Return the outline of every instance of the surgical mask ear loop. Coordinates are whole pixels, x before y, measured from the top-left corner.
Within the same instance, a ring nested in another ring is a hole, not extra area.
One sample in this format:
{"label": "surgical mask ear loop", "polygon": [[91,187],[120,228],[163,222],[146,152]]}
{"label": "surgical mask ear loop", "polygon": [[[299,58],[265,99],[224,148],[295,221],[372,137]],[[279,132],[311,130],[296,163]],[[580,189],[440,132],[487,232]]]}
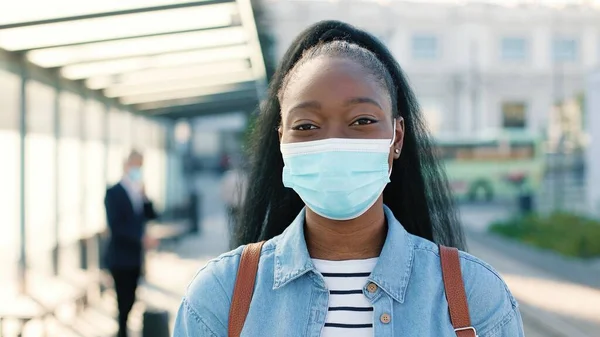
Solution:
{"label": "surgical mask ear loop", "polygon": [[393,121],[393,137],[390,144],[390,148],[392,147],[395,141],[396,132],[395,131],[396,118],[394,118]]}
{"label": "surgical mask ear loop", "polygon": [[[393,145],[395,141],[396,132],[395,131],[396,118],[394,118],[393,121],[393,137],[392,139],[389,147],[391,148]],[[392,170],[393,166],[393,162],[392,160],[392,165],[390,165],[390,167],[388,171],[388,178],[391,177]]]}

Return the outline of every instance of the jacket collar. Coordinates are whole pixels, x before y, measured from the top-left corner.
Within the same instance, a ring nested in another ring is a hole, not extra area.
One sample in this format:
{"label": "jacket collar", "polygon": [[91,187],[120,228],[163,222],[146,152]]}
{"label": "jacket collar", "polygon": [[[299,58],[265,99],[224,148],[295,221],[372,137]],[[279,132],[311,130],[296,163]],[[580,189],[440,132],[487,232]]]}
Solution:
{"label": "jacket collar", "polygon": [[[388,233],[378,261],[369,279],[376,284],[390,296],[400,303],[404,302],[405,295],[411,273],[414,255],[414,246],[410,235],[396,219],[390,209],[384,205],[385,214],[388,224]],[[303,209],[290,226],[286,229],[275,243],[274,289],[281,288],[295,279],[307,273],[316,271],[307,248],[304,234],[305,210]]]}

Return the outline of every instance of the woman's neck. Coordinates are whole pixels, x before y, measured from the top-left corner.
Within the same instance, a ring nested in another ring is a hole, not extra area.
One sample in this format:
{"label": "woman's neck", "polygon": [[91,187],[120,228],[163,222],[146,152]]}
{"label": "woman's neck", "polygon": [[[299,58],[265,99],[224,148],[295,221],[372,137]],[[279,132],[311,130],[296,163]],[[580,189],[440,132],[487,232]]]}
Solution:
{"label": "woman's neck", "polygon": [[361,216],[355,219],[344,221],[331,220],[318,215],[307,208],[306,212],[305,229],[305,236],[309,253],[312,258],[327,260],[340,260],[363,259],[377,257],[379,256],[387,234],[387,228],[384,210],[382,201],[380,200]]}

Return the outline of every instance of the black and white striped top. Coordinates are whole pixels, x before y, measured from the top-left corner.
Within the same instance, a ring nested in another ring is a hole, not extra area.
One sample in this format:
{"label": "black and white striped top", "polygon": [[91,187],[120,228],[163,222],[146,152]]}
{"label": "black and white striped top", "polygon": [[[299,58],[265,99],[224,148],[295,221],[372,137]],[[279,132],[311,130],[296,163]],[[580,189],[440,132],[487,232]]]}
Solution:
{"label": "black and white striped top", "polygon": [[325,326],[320,337],[373,337],[373,307],[362,291],[363,287],[368,284],[368,279],[377,262],[377,258],[361,260],[331,261],[313,259],[314,266],[324,276],[326,284],[329,290],[329,306]]}

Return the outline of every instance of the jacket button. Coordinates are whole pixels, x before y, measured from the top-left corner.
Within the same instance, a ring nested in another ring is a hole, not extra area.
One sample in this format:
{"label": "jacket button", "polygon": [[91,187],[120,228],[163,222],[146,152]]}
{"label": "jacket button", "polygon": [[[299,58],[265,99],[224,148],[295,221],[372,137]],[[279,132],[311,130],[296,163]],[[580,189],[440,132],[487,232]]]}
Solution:
{"label": "jacket button", "polygon": [[391,322],[391,316],[389,314],[385,313],[380,316],[380,320],[382,323],[387,324]]}
{"label": "jacket button", "polygon": [[378,290],[378,286],[374,283],[373,284],[372,282],[368,284],[367,288],[368,292],[373,293],[374,293]]}

